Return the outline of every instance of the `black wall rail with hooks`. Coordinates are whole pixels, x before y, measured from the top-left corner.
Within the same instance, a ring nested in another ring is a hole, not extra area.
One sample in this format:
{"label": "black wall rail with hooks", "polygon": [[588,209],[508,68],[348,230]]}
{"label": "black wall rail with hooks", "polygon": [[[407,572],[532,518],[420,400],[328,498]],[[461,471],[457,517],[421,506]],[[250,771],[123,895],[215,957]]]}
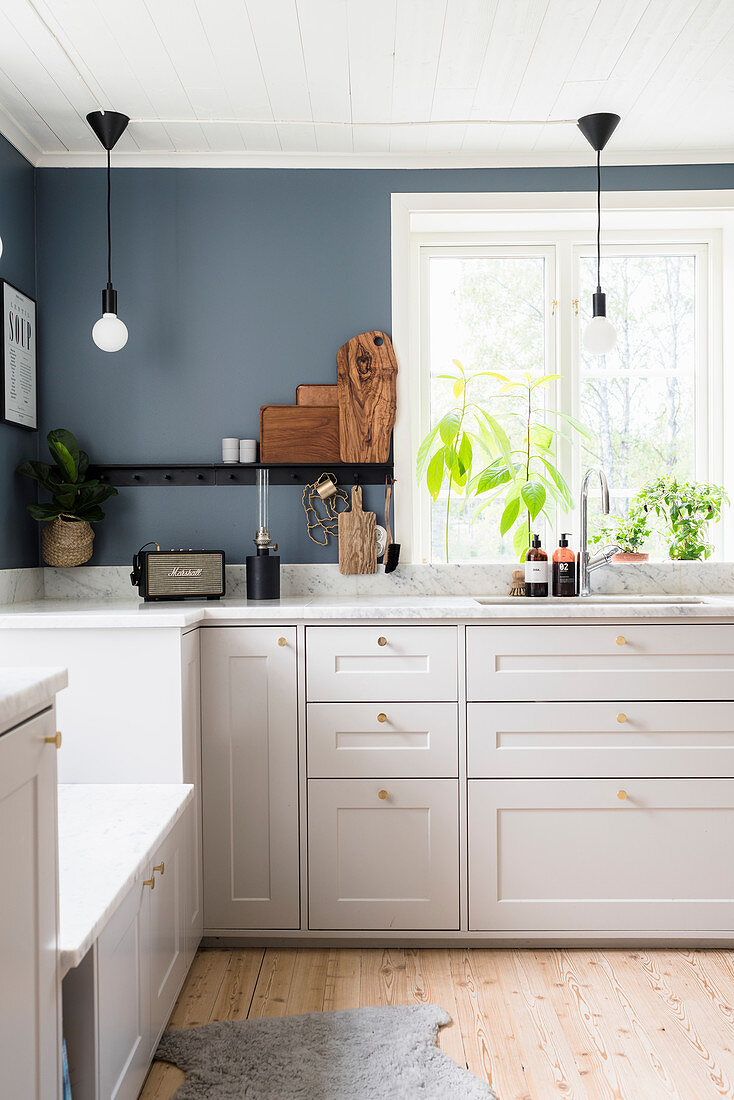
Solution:
{"label": "black wall rail with hooks", "polygon": [[324,464],[170,464],[98,464],[89,466],[89,477],[98,478],[102,483],[122,487],[145,487],[215,485],[221,486],[256,485],[256,470],[267,468],[270,472],[270,485],[305,485],[315,482],[327,467],[342,485],[363,484],[384,484],[386,476],[393,474],[393,463],[343,464],[328,462]]}

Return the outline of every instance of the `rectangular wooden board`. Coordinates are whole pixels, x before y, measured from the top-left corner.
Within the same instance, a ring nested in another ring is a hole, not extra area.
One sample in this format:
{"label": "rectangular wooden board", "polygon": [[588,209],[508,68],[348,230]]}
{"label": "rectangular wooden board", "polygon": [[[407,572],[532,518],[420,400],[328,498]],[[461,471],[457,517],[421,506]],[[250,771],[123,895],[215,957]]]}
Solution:
{"label": "rectangular wooden board", "polygon": [[307,462],[339,462],[339,416],[337,407],[319,407],[266,405],[261,407],[260,422],[260,462],[296,463]]}
{"label": "rectangular wooden board", "polygon": [[386,334],[378,331],[370,331],[354,337],[341,347],[337,354],[337,370],[341,461],[349,463],[387,462],[389,457],[391,436],[396,414],[396,376],[398,367],[391,341]]}
{"label": "rectangular wooden board", "polygon": [[298,406],[321,407],[336,407],[338,403],[337,384],[302,384],[297,387],[296,394],[296,402]]}

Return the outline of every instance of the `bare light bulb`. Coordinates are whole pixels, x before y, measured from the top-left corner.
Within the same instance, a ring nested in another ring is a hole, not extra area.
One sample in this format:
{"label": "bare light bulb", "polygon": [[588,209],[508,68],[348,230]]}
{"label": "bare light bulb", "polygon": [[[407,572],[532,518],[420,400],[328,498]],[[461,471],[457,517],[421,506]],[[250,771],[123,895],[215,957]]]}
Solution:
{"label": "bare light bulb", "polygon": [[595,316],[590,322],[584,331],[583,340],[584,347],[590,354],[598,356],[606,354],[615,347],[617,340],[616,330],[605,316]]}
{"label": "bare light bulb", "polygon": [[93,342],[104,352],[115,352],[120,350],[126,345],[128,338],[128,330],[123,321],[119,319],[115,313],[105,312],[101,318],[94,324],[92,331]]}

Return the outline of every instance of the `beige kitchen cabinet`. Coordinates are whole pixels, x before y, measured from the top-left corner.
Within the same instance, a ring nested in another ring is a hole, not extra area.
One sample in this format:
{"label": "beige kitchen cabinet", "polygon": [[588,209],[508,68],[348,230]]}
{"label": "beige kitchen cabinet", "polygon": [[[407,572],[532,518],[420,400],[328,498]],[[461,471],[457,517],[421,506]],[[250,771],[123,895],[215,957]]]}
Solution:
{"label": "beige kitchen cabinet", "polygon": [[60,998],[58,971],[58,915],[56,745],[51,741],[56,733],[53,707],[0,735],[0,881],[4,897],[0,905],[0,1096],[28,1100],[50,1100],[59,1096]]}
{"label": "beige kitchen cabinet", "polygon": [[299,927],[298,723],[297,718],[296,638],[295,627],[216,627],[202,631],[202,781],[203,803],[204,919],[207,930],[290,929]]}
{"label": "beige kitchen cabinet", "polygon": [[467,698],[471,701],[600,700],[734,700],[734,624],[719,625],[688,623],[662,625],[633,622],[625,624],[529,626],[469,626],[466,632],[467,656]]}
{"label": "beige kitchen cabinet", "polygon": [[152,860],[148,881],[154,884],[149,890],[146,947],[146,970],[149,987],[150,1020],[149,1024],[150,1044],[148,1055],[152,1057],[188,970],[186,943],[192,921],[188,907],[191,903],[191,892],[187,872],[187,858],[190,854],[191,821],[196,806],[192,803],[181,820],[176,825],[162,843]]}
{"label": "beige kitchen cabinet", "polygon": [[203,872],[202,849],[201,742],[201,695],[200,630],[193,630],[184,635],[181,641],[183,781],[194,785],[194,803],[186,836],[185,871],[185,889],[188,895],[186,907],[187,924],[183,946],[187,969],[191,965],[203,933]]}
{"label": "beige kitchen cabinet", "polygon": [[473,931],[584,932],[727,932],[734,926],[734,779],[657,779],[621,777],[610,779],[473,780],[469,782],[469,927]]}
{"label": "beige kitchen cabinet", "polygon": [[584,778],[626,775],[638,777],[725,778],[734,776],[734,703],[726,701],[643,701],[629,699],[612,702],[565,702],[469,703],[467,710],[468,774],[470,778]]}
{"label": "beige kitchen cabinet", "polygon": [[309,702],[326,702],[451,701],[457,699],[458,665],[458,632],[455,626],[377,626],[308,627],[306,631],[307,665],[307,698]]}
{"label": "beige kitchen cabinet", "polygon": [[456,703],[391,703],[382,705],[370,703],[310,703],[307,708],[307,747],[308,775],[312,778],[366,778],[378,775],[409,778],[458,777],[458,708]]}
{"label": "beige kitchen cabinet", "polygon": [[458,781],[448,779],[328,780],[309,780],[309,925],[311,929],[419,930],[457,930],[459,926],[459,874]]}

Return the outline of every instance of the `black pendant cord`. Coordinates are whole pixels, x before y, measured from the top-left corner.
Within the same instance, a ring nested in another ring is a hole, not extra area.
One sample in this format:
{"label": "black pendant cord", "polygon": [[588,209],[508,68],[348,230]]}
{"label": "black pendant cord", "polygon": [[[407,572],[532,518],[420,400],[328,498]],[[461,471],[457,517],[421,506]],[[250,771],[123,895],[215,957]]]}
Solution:
{"label": "black pendant cord", "polygon": [[110,288],[112,284],[111,277],[111,168],[110,151],[108,148],[107,153],[107,232],[108,254],[108,285]]}
{"label": "black pendant cord", "polygon": [[596,290],[601,290],[602,286],[602,152],[598,149],[596,152]]}

